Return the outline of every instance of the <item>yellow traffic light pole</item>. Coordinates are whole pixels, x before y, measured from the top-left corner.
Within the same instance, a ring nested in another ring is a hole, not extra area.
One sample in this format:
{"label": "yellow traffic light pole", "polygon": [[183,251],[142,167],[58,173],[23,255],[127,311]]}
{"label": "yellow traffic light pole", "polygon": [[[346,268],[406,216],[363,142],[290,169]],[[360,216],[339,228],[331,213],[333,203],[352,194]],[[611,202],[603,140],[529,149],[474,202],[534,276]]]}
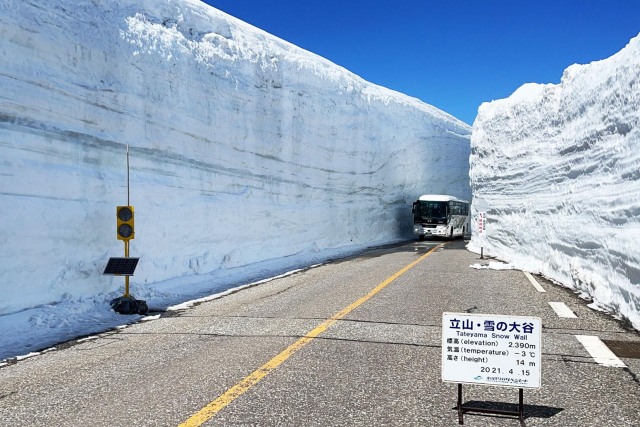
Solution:
{"label": "yellow traffic light pole", "polygon": [[[125,276],[125,291],[123,296],[125,297],[129,297],[130,296],[129,289],[129,275]],[[130,257],[129,256],[129,241],[124,241],[125,257],[126,258]]]}
{"label": "yellow traffic light pole", "polygon": [[148,307],[145,301],[135,299],[130,293],[130,275],[132,275],[139,258],[130,258],[130,240],[135,238],[134,213],[134,207],[130,205],[129,178],[129,148],[127,144],[127,206],[116,206],[116,238],[124,242],[124,258],[120,259],[111,257],[109,263],[105,269],[105,274],[125,275],[125,288],[123,296],[113,299],[110,303],[113,310],[118,313],[123,314],[135,314],[146,315],[148,312]]}
{"label": "yellow traffic light pole", "polygon": [[[130,205],[129,164],[129,146],[127,145],[126,157],[127,163],[127,206],[117,206],[116,210],[117,222],[117,239],[124,242],[125,259],[129,257],[129,241],[135,237],[134,218],[134,207]],[[127,274],[125,277],[125,291],[123,297],[130,297],[129,286],[129,282],[130,278]]]}
{"label": "yellow traffic light pole", "polygon": [[[127,171],[127,205],[130,205],[130,176],[129,153],[129,146],[127,143],[126,149]],[[124,297],[130,297],[129,288],[129,277],[128,274],[125,278],[125,290]],[[129,240],[124,240],[125,259],[129,257]],[[133,213],[133,207],[132,210]]]}
{"label": "yellow traffic light pole", "polygon": [[[129,241],[135,237],[134,214],[134,206],[117,206],[116,210],[117,224],[116,234],[118,240],[122,240],[124,244],[125,259],[129,257]],[[129,297],[129,276],[125,276],[125,290],[124,297]]]}

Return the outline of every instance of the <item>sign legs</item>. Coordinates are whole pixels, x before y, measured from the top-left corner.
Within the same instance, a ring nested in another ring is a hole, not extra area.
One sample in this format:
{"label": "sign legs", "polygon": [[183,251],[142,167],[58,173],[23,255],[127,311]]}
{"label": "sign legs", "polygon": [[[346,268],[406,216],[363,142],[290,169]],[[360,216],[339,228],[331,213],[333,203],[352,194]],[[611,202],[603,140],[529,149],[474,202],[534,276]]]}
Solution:
{"label": "sign legs", "polygon": [[462,406],[462,384],[458,383],[458,392],[457,405],[459,421],[459,424],[462,425],[464,424],[464,414]]}
{"label": "sign legs", "polygon": [[520,422],[521,427],[526,427],[524,416],[523,389],[519,388],[519,396],[518,411],[511,411],[492,409],[480,408],[476,408],[462,405],[462,384],[458,382],[458,388],[457,405],[459,424],[464,425],[464,413],[471,412],[486,413],[491,414],[504,415],[517,416]]}

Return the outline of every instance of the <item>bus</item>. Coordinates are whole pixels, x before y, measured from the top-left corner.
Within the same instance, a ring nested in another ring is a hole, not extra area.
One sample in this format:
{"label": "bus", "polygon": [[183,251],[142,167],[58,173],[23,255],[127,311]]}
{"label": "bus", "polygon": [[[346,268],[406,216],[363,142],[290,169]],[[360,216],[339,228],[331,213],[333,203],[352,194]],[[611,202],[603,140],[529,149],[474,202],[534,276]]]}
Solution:
{"label": "bus", "polygon": [[414,232],[422,242],[427,236],[432,236],[447,237],[452,239],[456,237],[462,237],[469,232],[469,202],[447,195],[421,195],[418,200],[413,203]]}

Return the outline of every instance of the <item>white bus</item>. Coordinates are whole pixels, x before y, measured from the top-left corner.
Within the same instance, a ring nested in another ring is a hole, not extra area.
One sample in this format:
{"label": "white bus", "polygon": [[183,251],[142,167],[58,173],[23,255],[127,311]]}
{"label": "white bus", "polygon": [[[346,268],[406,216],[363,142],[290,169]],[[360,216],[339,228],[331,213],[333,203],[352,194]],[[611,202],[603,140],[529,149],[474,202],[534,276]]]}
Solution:
{"label": "white bus", "polygon": [[435,236],[452,238],[457,237],[461,237],[469,232],[469,203],[452,196],[446,195],[422,195],[417,201],[413,203],[414,233],[418,236],[419,240],[423,240],[428,236]]}

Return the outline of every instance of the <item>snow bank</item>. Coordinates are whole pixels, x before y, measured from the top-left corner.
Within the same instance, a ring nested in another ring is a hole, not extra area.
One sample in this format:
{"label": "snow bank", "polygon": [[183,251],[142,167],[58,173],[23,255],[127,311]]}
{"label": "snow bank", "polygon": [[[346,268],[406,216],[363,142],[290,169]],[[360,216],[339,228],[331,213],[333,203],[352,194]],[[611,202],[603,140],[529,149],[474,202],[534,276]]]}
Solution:
{"label": "snow bank", "polygon": [[473,251],[484,245],[486,251],[523,269],[544,275],[589,296],[600,307],[630,321],[636,329],[640,329],[640,35],[618,53],[607,59],[586,65],[573,65],[566,70],[559,85],[525,85],[507,99],[482,104],[473,127],[470,177],[473,195],[472,213],[488,212],[486,241],[474,233],[470,246]]}
{"label": "snow bank", "polygon": [[0,7],[0,42],[0,219],[0,317],[39,307],[47,309],[27,317],[34,327],[55,328],[58,323],[69,323],[71,333],[76,320],[60,319],[59,304],[95,312],[107,300],[122,293],[123,280],[101,275],[109,256],[123,256],[123,248],[115,234],[115,206],[127,204],[125,146],[130,144],[131,204],[135,206],[136,239],[132,241],[132,256],[142,256],[131,285],[133,294],[154,306],[171,304],[368,246],[411,237],[411,202],[421,194],[443,192],[469,199],[468,168],[470,126],[414,98],[368,83],[349,71],[194,0],[51,0],[46,2],[9,0]]}

